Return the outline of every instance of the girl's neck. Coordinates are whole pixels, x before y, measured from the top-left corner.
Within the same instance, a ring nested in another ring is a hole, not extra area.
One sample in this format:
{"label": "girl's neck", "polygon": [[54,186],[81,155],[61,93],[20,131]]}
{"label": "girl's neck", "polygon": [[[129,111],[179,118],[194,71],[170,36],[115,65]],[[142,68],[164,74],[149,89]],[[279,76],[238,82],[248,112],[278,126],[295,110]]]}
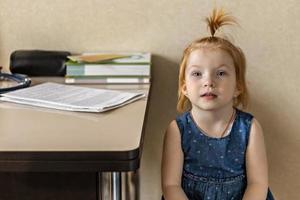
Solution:
{"label": "girl's neck", "polygon": [[216,121],[223,120],[230,117],[234,109],[233,106],[226,106],[226,107],[215,110],[205,110],[194,108],[192,108],[191,112],[194,118],[195,118],[198,120],[210,122],[208,121]]}
{"label": "girl's neck", "polygon": [[212,133],[211,135],[219,136],[216,134],[221,131],[218,130],[220,130],[227,125],[231,118],[234,111],[234,110],[233,106],[227,106],[225,107],[220,109],[214,110],[203,110],[195,108],[192,108],[191,113],[194,120],[200,128],[208,133]]}

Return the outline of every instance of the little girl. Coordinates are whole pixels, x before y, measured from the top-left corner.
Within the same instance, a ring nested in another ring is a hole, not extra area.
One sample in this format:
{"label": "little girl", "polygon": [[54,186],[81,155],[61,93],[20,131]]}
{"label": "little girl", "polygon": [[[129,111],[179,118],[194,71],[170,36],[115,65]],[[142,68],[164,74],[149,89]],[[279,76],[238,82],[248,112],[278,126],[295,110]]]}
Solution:
{"label": "little girl", "polygon": [[247,103],[247,90],[245,78],[246,61],[242,50],[226,39],[215,36],[215,32],[222,26],[236,23],[233,17],[227,14],[222,10],[215,10],[207,21],[211,36],[194,41],[185,49],[179,72],[179,87],[178,91],[179,97],[177,108],[179,112],[183,113],[170,123],[165,135],[162,165],[162,186],[164,198],[168,200],[243,200],[270,200],[274,199],[268,188],[268,178],[267,161],[262,128],[259,123],[251,114],[241,111],[237,107],[245,107]]}

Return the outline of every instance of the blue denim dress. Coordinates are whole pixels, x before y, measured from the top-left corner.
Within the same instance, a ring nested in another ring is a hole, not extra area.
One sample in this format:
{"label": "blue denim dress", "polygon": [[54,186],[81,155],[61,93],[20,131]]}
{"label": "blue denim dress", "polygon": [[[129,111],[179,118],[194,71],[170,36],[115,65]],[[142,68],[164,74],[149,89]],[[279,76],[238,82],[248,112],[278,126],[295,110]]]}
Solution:
{"label": "blue denim dress", "polygon": [[[177,117],[176,120],[178,126],[181,134],[181,143],[184,156],[184,162],[182,180],[182,187],[189,200],[242,200],[246,187],[245,155],[248,142],[250,129],[253,116],[237,109],[236,112],[236,116],[230,132],[227,136],[220,138],[213,138],[208,136],[201,130],[197,126],[192,117],[190,112],[187,112]],[[267,197],[267,200],[272,200],[274,199],[269,189]]]}

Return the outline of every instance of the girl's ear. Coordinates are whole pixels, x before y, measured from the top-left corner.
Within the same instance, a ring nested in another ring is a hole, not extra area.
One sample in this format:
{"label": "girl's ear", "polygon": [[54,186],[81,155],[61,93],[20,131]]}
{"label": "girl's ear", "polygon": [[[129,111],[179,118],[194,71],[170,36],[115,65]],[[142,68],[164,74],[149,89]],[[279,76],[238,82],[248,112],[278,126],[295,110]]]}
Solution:
{"label": "girl's ear", "polygon": [[241,91],[237,88],[236,87],[234,94],[234,98],[237,98],[241,93]]}
{"label": "girl's ear", "polygon": [[181,90],[182,94],[184,94],[187,98],[188,95],[187,90],[185,82],[182,86]]}

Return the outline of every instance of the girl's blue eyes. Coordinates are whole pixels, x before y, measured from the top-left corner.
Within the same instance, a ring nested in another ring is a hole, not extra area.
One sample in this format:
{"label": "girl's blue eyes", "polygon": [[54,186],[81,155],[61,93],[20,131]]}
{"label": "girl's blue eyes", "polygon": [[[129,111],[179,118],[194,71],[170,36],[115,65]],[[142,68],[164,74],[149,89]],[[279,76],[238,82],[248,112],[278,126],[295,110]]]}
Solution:
{"label": "girl's blue eyes", "polygon": [[192,76],[194,76],[198,77],[202,75],[201,72],[192,72]]}
{"label": "girl's blue eyes", "polygon": [[[228,74],[227,73],[226,71],[218,71],[216,74],[217,77],[222,77]],[[191,75],[195,77],[199,77],[203,75],[202,74],[201,72],[194,71],[196,72],[192,72]]]}
{"label": "girl's blue eyes", "polygon": [[227,73],[224,71],[220,71],[216,73],[218,74],[216,75],[221,76],[225,76]]}

